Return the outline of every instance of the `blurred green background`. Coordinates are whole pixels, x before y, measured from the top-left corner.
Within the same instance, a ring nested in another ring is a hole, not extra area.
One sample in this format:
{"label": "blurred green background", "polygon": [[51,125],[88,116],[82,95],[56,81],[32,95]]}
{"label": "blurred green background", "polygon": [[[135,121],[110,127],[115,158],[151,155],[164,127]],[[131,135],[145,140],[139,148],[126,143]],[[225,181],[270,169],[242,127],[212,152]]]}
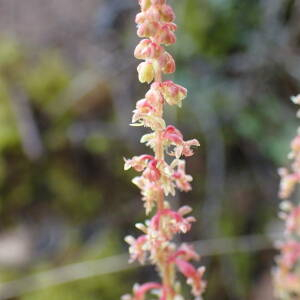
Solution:
{"label": "blurred green background", "polygon": [[[135,32],[134,16],[138,10],[137,1],[127,0],[25,0],[0,0],[0,299],[29,300],[114,300],[131,290],[133,283],[156,279],[156,274],[152,267],[131,268],[127,264],[125,235],[138,233],[133,224],[144,219],[143,205],[139,199],[139,192],[130,182],[135,172],[123,172],[123,158],[148,151],[138,142],[145,129],[128,127],[135,101],[143,97],[147,86],[138,84],[136,70],[137,63],[132,54],[138,39]],[[177,70],[172,79],[188,88],[189,95],[181,110],[167,108],[166,119],[181,129],[186,139],[199,138],[202,148],[187,162],[189,172],[194,176],[193,191],[187,194],[180,194],[172,201],[174,206],[185,204],[191,205],[198,220],[191,233],[181,238],[190,242],[202,240],[197,246],[207,270],[208,285],[205,300],[273,300],[270,273],[276,251],[272,247],[272,238],[280,237],[281,223],[277,217],[278,166],[287,164],[288,145],[297,129],[296,108],[288,99],[300,91],[300,2],[294,0],[171,0],[177,14],[178,42],[168,50],[176,56]]]}

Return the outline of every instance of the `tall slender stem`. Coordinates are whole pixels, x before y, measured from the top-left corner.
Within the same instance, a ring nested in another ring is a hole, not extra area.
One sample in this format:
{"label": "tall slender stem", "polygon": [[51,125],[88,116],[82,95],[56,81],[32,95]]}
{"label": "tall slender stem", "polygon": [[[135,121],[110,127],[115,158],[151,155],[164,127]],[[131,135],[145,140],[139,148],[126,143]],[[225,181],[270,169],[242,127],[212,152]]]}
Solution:
{"label": "tall slender stem", "polygon": [[[172,56],[166,51],[162,45],[170,45],[175,43],[176,39],[174,32],[177,26],[173,23],[175,16],[173,10],[164,0],[138,0],[142,10],[136,17],[137,29],[138,36],[146,39],[141,40],[135,50],[135,57],[144,60],[137,68],[140,81],[149,83],[153,82],[144,98],[138,101],[132,119],[133,123],[150,128],[153,132],[142,137],[141,142],[152,148],[154,156],[146,154],[134,157],[125,161],[125,169],[133,168],[137,171],[142,172],[141,176],[134,178],[133,182],[140,188],[147,214],[156,209],[153,217],[144,224],[135,225],[144,233],[136,239],[131,236],[125,238],[130,245],[131,260],[138,260],[142,263],[147,259],[158,267],[162,283],[150,282],[134,286],[133,295],[124,295],[124,300],[144,300],[145,294],[155,290],[161,300],[183,299],[180,294],[179,283],[176,279],[175,273],[176,269],[184,275],[192,288],[192,294],[199,299],[206,285],[202,279],[204,268],[196,268],[188,261],[199,258],[192,247],[184,244],[177,248],[173,241],[175,234],[187,232],[191,228],[191,224],[196,219],[186,215],[191,212],[191,207],[183,206],[177,211],[171,210],[171,204],[164,198],[170,194],[174,196],[176,188],[182,191],[189,191],[191,187],[192,176],[185,174],[185,161],[180,157],[193,155],[192,146],[199,146],[199,142],[195,139],[184,141],[181,132],[172,125],[166,126],[163,116],[165,104],[181,106],[182,100],[187,96],[187,89],[170,81],[163,81],[163,74],[169,74],[175,72],[175,62]],[[174,157],[173,161],[169,165],[165,159],[165,154]]]}

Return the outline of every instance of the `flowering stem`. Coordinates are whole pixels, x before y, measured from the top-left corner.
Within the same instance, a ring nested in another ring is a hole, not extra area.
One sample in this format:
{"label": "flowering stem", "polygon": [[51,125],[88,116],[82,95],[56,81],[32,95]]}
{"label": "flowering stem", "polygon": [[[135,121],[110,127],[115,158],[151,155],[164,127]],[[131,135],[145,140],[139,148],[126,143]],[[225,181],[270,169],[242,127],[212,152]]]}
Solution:
{"label": "flowering stem", "polygon": [[[173,265],[168,263],[167,259],[162,254],[159,263],[160,272],[162,280],[163,285],[163,289],[165,293],[164,297],[168,300],[173,300],[173,295],[169,292],[174,285],[171,274],[173,273],[171,269]],[[161,140],[161,137],[163,133],[163,130],[156,130],[155,133],[157,141],[156,146],[154,149],[155,157],[158,161],[164,161],[164,146]],[[164,210],[164,195],[163,191],[162,191],[158,200],[157,205],[157,212]],[[162,73],[159,67],[158,67],[155,73],[155,82],[159,85],[162,81]],[[162,103],[161,113],[161,117],[163,120],[163,105]]]}
{"label": "flowering stem", "polygon": [[[298,128],[298,133],[291,143],[291,151],[288,157],[293,160],[290,170],[283,168],[279,169],[279,174],[281,177],[279,195],[282,200],[281,207],[280,217],[285,220],[285,225],[284,240],[279,244],[280,254],[276,260],[277,266],[273,274],[276,299],[287,300],[300,299],[300,203],[295,204],[288,200],[296,188],[296,185],[300,183],[300,131]],[[300,105],[300,95],[292,97],[292,101],[296,104]],[[298,116],[300,116],[298,111]]]}
{"label": "flowering stem", "polygon": [[[169,74],[175,72],[175,61],[162,45],[170,45],[176,42],[175,34],[176,26],[173,22],[176,16],[166,0],[138,0],[142,11],[135,17],[138,28],[137,32],[138,36],[144,38],[137,46],[134,53],[136,58],[144,60],[137,68],[139,80],[143,83],[152,83],[144,98],[138,101],[132,119],[133,126],[144,126],[150,128],[153,132],[143,136],[141,142],[153,149],[154,156],[146,154],[134,157],[125,161],[125,169],[134,168],[137,172],[142,172],[141,176],[135,177],[132,182],[140,188],[147,215],[155,209],[154,216],[143,224],[135,224],[144,233],[137,239],[131,236],[124,238],[130,246],[131,261],[138,260],[142,263],[147,259],[158,268],[162,283],[151,282],[133,286],[133,295],[124,295],[123,300],[144,300],[147,293],[155,292],[161,300],[183,300],[180,291],[180,285],[176,278],[176,269],[184,275],[192,289],[192,294],[199,299],[205,289],[205,283],[202,279],[204,268],[196,268],[188,261],[199,258],[191,246],[183,244],[177,248],[173,241],[175,234],[184,233],[191,229],[191,223],[195,221],[193,217],[185,216],[191,212],[191,207],[183,206],[177,211],[172,210],[170,203],[164,199],[170,194],[174,196],[176,188],[187,193],[191,188],[192,176],[185,174],[185,160],[181,158],[193,155],[192,146],[200,146],[199,142],[195,139],[184,141],[183,136],[179,130],[172,125],[166,126],[163,116],[164,104],[181,106],[182,100],[186,97],[187,89],[170,81],[163,81],[163,74]],[[165,160],[165,154],[174,157],[170,165]]]}

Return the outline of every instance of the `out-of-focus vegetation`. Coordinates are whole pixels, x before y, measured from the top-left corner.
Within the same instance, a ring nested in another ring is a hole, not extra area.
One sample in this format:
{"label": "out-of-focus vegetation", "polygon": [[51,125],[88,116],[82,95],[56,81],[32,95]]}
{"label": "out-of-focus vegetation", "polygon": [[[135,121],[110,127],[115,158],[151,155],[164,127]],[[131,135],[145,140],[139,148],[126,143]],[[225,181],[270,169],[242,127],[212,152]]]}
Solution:
{"label": "out-of-focus vegetation", "polygon": [[[123,172],[123,158],[143,152],[145,148],[137,142],[144,129],[129,128],[131,111],[143,92],[136,78],[136,62],[131,55],[137,40],[135,36],[134,15],[138,9],[136,1],[85,1],[84,7],[77,1],[47,1],[45,9],[32,0],[23,2],[5,0],[0,15],[1,35],[0,44],[0,281],[5,282],[69,264],[103,258],[128,251],[123,239],[126,234],[135,234],[134,223],[143,219],[143,211],[138,191],[130,182],[135,172]],[[194,178],[193,193],[179,195],[173,204],[184,203],[193,206],[198,220],[187,241],[277,232],[277,168],[287,162],[286,156],[290,140],[296,128],[295,107],[288,101],[289,97],[300,91],[300,28],[299,24],[300,6],[296,0],[179,0],[171,2],[177,12],[178,43],[169,49],[177,59],[176,81],[189,88],[189,96],[180,112],[169,108],[166,118],[182,129],[186,138],[197,137],[201,142],[201,152],[188,160],[188,169]],[[250,251],[202,258],[207,267],[208,288],[205,299],[233,300],[238,299],[264,300],[271,299],[270,271],[275,250]],[[33,282],[37,287],[34,292],[22,293],[22,288],[12,300],[62,299],[112,300],[129,291],[133,282],[154,279],[155,273],[148,267],[88,278],[40,289],[39,282]],[[12,27],[7,16],[13,14],[8,5],[13,5],[15,17]]]}

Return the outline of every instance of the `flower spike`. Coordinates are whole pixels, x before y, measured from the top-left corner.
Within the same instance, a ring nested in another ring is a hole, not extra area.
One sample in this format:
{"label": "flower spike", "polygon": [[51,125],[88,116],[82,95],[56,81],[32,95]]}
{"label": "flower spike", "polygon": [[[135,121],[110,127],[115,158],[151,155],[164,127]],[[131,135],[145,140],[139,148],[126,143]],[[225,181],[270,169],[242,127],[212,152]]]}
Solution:
{"label": "flower spike", "polygon": [[[158,300],[184,300],[180,292],[180,284],[176,277],[176,270],[186,277],[187,284],[191,286],[191,294],[198,300],[202,297],[206,284],[203,279],[204,267],[196,268],[191,264],[191,260],[198,260],[199,256],[192,247],[186,244],[177,247],[173,240],[175,236],[189,231],[195,218],[187,215],[193,210],[186,205],[176,210],[172,209],[170,203],[166,201],[165,196],[174,195],[176,188],[186,192],[191,190],[192,176],[186,174],[186,164],[183,158],[194,155],[192,147],[201,146],[196,139],[185,140],[182,133],[174,125],[166,125],[163,115],[165,105],[174,105],[181,107],[183,101],[187,94],[186,89],[170,80],[163,81],[163,74],[170,74],[175,72],[176,64],[172,55],[163,47],[176,43],[175,31],[178,27],[174,24],[175,16],[173,9],[168,5],[166,0],[138,0],[141,10],[136,16],[137,35],[143,39],[139,42],[134,51],[134,56],[142,61],[137,68],[139,82],[151,84],[149,89],[144,98],[137,101],[133,114],[131,125],[148,127],[153,131],[144,135],[140,141],[153,150],[153,155],[145,154],[126,159],[124,169],[127,170],[131,168],[140,174],[131,181],[140,189],[147,216],[153,211],[152,217],[143,224],[139,223],[135,225],[143,234],[137,238],[128,235],[125,240],[129,245],[130,263],[136,260],[143,264],[147,261],[155,265],[161,278],[161,282],[149,282],[134,286],[132,295],[124,295],[121,300],[145,300],[149,294],[156,295]],[[171,163],[166,162],[165,155],[170,155]]]}
{"label": "flower spike", "polygon": [[[276,299],[285,300],[300,299],[300,203],[295,204],[289,201],[289,197],[293,194],[297,184],[300,183],[300,136],[298,133],[291,143],[291,151],[288,156],[292,161],[290,169],[283,168],[279,169],[279,174],[281,178],[279,189],[279,197],[282,199],[280,216],[285,220],[285,226],[284,239],[279,244],[280,253],[276,260],[277,266],[273,273],[275,292]],[[291,100],[296,104],[300,105],[300,95],[291,98]]]}

